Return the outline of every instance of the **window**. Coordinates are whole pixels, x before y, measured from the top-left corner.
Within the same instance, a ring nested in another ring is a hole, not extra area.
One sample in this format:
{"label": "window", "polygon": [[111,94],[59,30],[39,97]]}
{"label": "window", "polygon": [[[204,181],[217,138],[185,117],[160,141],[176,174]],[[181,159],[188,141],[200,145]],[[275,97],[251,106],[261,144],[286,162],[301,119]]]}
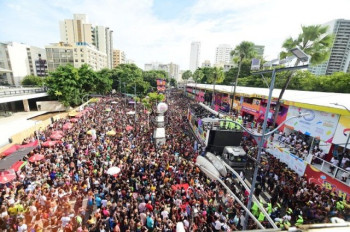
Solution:
{"label": "window", "polygon": [[81,62],[84,62],[84,59],[81,59]]}

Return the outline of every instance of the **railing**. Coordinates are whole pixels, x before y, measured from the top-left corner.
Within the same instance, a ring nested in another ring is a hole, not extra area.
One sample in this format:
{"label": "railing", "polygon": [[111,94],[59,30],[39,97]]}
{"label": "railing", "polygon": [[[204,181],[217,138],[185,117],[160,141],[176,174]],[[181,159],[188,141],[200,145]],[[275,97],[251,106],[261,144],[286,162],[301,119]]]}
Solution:
{"label": "railing", "polygon": [[[326,173],[332,177],[337,179],[348,186],[350,186],[350,180],[349,182],[350,172],[343,169],[337,166],[333,165],[333,164],[322,159],[313,155],[309,155],[312,156],[310,164],[318,169],[323,172]],[[343,176],[347,177],[344,180]]]}
{"label": "railing", "polygon": [[[300,157],[306,161],[306,162],[315,167],[321,171],[349,186],[350,186],[350,181],[349,176],[350,178],[350,172],[343,169],[337,166],[336,166],[329,162],[313,155],[309,153],[306,157]],[[274,142],[284,146],[282,147],[285,148],[289,150],[289,152],[296,155],[296,149],[292,146],[286,143],[279,141],[278,139],[280,135],[276,132],[274,135]],[[343,179],[343,174],[348,177],[345,179]]]}
{"label": "railing", "polygon": [[0,97],[7,97],[15,95],[33,94],[34,93],[43,93],[47,92],[47,88],[45,87],[38,87],[40,88],[23,89],[10,90],[6,89],[7,90],[1,90],[0,93]]}

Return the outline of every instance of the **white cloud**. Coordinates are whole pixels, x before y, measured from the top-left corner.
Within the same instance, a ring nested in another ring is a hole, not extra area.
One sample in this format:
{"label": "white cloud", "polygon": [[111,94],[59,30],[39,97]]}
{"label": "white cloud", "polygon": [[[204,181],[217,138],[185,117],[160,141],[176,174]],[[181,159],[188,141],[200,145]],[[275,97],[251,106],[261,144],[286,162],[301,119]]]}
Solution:
{"label": "white cloud", "polygon": [[[174,62],[180,64],[180,69],[187,69],[189,64],[190,44],[194,39],[202,42],[201,62],[207,59],[214,61],[215,47],[222,43],[235,45],[244,40],[248,40],[258,44],[265,45],[265,54],[267,58],[273,58],[277,56],[283,40],[290,36],[296,36],[300,31],[300,25],[321,24],[336,18],[350,18],[349,12],[350,6],[350,1],[346,0],[321,1],[311,0],[296,0],[292,1],[270,0],[198,0],[191,6],[184,9],[181,13],[166,20],[158,17],[154,12],[154,2],[150,0],[107,0],[103,1],[89,0],[73,1],[65,0],[55,1],[35,0],[31,1],[21,0],[15,0],[0,4],[1,23],[6,26],[0,27],[0,41],[14,40],[43,47],[49,43],[59,41],[59,35],[58,22],[66,18],[72,18],[74,13],[87,13],[90,22],[110,27],[114,32],[114,46],[125,51],[128,58],[135,60],[138,65],[143,68],[144,63],[155,61],[164,62]],[[172,15],[172,9],[161,9]]]}

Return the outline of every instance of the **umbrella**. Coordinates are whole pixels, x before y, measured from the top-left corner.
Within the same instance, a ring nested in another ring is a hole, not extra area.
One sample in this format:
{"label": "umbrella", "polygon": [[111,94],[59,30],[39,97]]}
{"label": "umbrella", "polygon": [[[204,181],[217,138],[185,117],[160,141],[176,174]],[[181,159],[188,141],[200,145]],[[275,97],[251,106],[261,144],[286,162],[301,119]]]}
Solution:
{"label": "umbrella", "polygon": [[12,170],[1,171],[0,174],[0,182],[1,184],[5,184],[15,179],[16,178],[16,174],[15,174],[14,170],[10,169]]}
{"label": "umbrella", "polygon": [[126,130],[129,131],[133,129],[133,127],[129,125],[127,127],[126,125]]}
{"label": "umbrella", "polygon": [[64,135],[64,132],[62,130],[58,130],[56,131],[52,131],[52,134],[55,134]]}
{"label": "umbrella", "polygon": [[112,130],[110,132],[109,130],[106,134],[110,136],[112,136],[116,135],[116,131]]}
{"label": "umbrella", "polygon": [[106,112],[110,112],[111,110],[111,108],[106,108],[105,110]]}
{"label": "umbrella", "polygon": [[43,159],[44,159],[44,155],[36,154],[32,156],[29,158],[29,159],[30,162],[34,162],[39,161]]}
{"label": "umbrella", "polygon": [[72,128],[73,126],[73,124],[69,123],[65,123],[63,126],[64,131],[65,130],[68,130]]}
{"label": "umbrella", "polygon": [[27,164],[27,161],[18,161],[12,165],[11,168],[12,169],[16,172],[18,171]]}
{"label": "umbrella", "polygon": [[79,113],[75,111],[73,111],[69,113],[68,116],[73,117],[74,117]]}
{"label": "umbrella", "polygon": [[70,119],[70,122],[78,122],[78,119],[77,118],[74,118]]}
{"label": "umbrella", "polygon": [[96,130],[92,129],[86,132],[88,133],[85,134],[91,135],[96,134]]}
{"label": "umbrella", "polygon": [[54,140],[60,140],[63,136],[59,134],[55,133],[57,134],[51,134],[50,138]]}
{"label": "umbrella", "polygon": [[111,175],[115,175],[119,173],[121,171],[119,167],[112,167],[107,170],[107,174]]}
{"label": "umbrella", "polygon": [[49,147],[53,146],[58,142],[56,141],[47,141],[41,144],[43,145],[41,146],[45,147]]}

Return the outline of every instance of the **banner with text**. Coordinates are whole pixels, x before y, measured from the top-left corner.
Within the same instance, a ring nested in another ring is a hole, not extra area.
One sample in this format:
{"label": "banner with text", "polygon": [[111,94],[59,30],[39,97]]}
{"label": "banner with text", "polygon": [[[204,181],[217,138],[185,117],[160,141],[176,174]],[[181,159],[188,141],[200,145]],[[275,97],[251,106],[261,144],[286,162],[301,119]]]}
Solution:
{"label": "banner with text", "polygon": [[331,191],[334,196],[335,193],[335,195],[344,199],[350,200],[350,187],[335,179],[321,171],[311,165],[308,164],[306,168],[305,175],[307,179],[310,184],[313,183],[323,187],[324,189],[329,190]]}
{"label": "banner with text", "polygon": [[306,168],[306,162],[302,159],[292,154],[288,151],[288,149],[283,148],[278,145],[273,143],[274,142],[268,142],[267,148],[267,152],[268,152],[282,162],[288,165],[289,168],[296,172],[299,176],[303,176]]}

